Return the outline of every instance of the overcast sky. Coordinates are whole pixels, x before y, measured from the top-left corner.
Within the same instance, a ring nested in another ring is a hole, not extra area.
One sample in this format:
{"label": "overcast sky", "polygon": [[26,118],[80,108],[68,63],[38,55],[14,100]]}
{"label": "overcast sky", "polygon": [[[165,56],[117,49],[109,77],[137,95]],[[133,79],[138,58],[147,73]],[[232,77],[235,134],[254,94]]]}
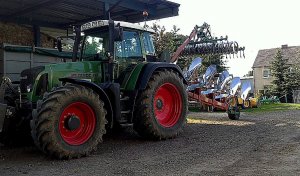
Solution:
{"label": "overcast sky", "polygon": [[215,36],[228,35],[229,40],[234,40],[246,47],[246,59],[237,58],[229,60],[228,65],[230,67],[229,72],[237,76],[243,76],[250,70],[259,49],[275,48],[285,44],[292,46],[300,45],[300,0],[295,0],[227,0],[169,0],[181,4],[179,11],[179,16],[165,19],[159,20],[159,24],[166,26],[169,31],[174,24],[181,29],[179,33],[189,35],[195,25],[202,25],[204,21],[211,25],[212,32]]}

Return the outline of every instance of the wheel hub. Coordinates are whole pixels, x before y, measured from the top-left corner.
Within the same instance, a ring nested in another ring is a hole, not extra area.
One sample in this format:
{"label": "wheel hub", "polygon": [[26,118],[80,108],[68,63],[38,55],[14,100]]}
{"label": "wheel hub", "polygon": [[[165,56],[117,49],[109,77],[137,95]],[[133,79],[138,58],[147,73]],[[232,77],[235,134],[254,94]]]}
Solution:
{"label": "wheel hub", "polygon": [[180,119],[182,108],[182,98],[178,89],[175,84],[169,83],[164,83],[159,87],[155,93],[154,98],[153,104],[154,110],[154,114],[157,120],[161,126],[166,127],[172,127],[177,124],[178,120]]}
{"label": "wheel hub", "polygon": [[158,110],[161,110],[163,107],[163,103],[161,99],[158,99],[156,103],[156,106]]}
{"label": "wheel hub", "polygon": [[65,107],[60,117],[59,125],[59,129],[60,133],[64,141],[70,145],[74,145],[75,146],[83,144],[90,139],[90,138],[93,134],[96,126],[96,117],[94,112],[92,108],[89,104],[81,102],[75,102]]}
{"label": "wheel hub", "polygon": [[79,117],[78,117],[75,115],[70,115],[70,116],[66,118],[66,122],[65,124],[67,129],[71,131],[73,131],[79,128],[80,126],[80,121]]}

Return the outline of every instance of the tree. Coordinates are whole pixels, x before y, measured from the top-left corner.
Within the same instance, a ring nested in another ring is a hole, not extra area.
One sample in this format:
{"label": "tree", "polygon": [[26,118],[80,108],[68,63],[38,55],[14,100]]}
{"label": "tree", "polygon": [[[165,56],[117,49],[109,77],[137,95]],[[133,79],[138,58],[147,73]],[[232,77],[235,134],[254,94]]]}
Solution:
{"label": "tree", "polygon": [[190,67],[189,66],[193,59],[194,59],[197,57],[203,58],[202,59],[202,66],[200,69],[200,71],[201,73],[206,71],[207,67],[208,67],[211,65],[216,65],[217,67],[217,72],[219,73],[223,71],[228,69],[228,67],[226,67],[226,60],[225,60],[223,55],[217,54],[212,54],[210,55],[193,55],[185,57],[181,57],[177,63],[177,66],[178,64],[180,68]]}
{"label": "tree", "polygon": [[285,82],[286,80],[287,97],[288,102],[293,102],[292,100],[293,94],[293,90],[299,90],[300,86],[300,78],[299,80],[300,74],[300,69],[298,65],[297,67],[298,63],[297,65],[290,66],[284,74]]}
{"label": "tree", "polygon": [[275,56],[273,61],[271,63],[271,73],[274,78],[273,82],[272,80],[273,85],[271,91],[272,94],[277,96],[281,98],[282,101],[283,99],[283,98],[288,92],[288,86],[286,74],[288,71],[289,66],[287,64],[287,59],[283,58],[281,50],[278,50]]}
{"label": "tree", "polygon": [[[180,34],[179,35],[180,27],[179,29],[176,25],[172,25],[174,26],[170,32],[166,32],[166,30],[164,26],[160,26],[159,24],[155,23],[154,23],[151,28],[155,31],[154,39],[154,43],[156,50],[156,52],[159,58],[162,58],[162,54],[166,51],[170,53],[170,54],[174,53],[179,46],[188,38],[188,36]],[[217,54],[213,54],[211,55],[194,55],[186,57],[184,56],[179,58],[177,65],[178,65],[183,69],[184,67],[188,67],[194,58],[199,57],[203,58],[203,70],[205,71],[207,67],[211,65],[211,64],[215,64],[217,67],[218,72],[220,72],[226,69],[225,64],[226,66],[226,61],[224,60],[223,55]]]}
{"label": "tree", "polygon": [[288,70],[284,75],[284,76],[286,80],[286,86],[291,90],[295,90],[300,88],[300,78],[299,80],[300,74],[300,67],[298,65],[294,65],[292,66],[288,69]]}
{"label": "tree", "polygon": [[154,38],[154,43],[156,50],[156,54],[158,55],[159,59],[163,53],[164,52],[169,52],[170,54],[174,52],[177,48],[188,36],[178,34],[178,31],[180,31],[180,27],[179,29],[175,24],[173,27],[171,31],[172,32],[166,32],[166,28],[163,26],[158,25],[160,24],[154,23],[153,24],[151,28],[155,31]]}
{"label": "tree", "polygon": [[213,54],[211,55],[199,56],[203,58],[203,66],[206,68],[213,64],[217,66],[217,69],[218,73],[219,73],[229,68],[227,67],[226,66],[226,60],[224,60],[224,56],[219,54]]}
{"label": "tree", "polygon": [[296,90],[300,88],[300,79],[299,81],[300,73],[300,69],[299,64],[289,65],[288,63],[288,59],[283,58],[281,50],[278,50],[271,65],[272,76],[274,77],[274,80],[272,81],[273,85],[270,91],[272,95],[276,95],[280,98],[281,102],[292,102],[293,97],[293,90]]}

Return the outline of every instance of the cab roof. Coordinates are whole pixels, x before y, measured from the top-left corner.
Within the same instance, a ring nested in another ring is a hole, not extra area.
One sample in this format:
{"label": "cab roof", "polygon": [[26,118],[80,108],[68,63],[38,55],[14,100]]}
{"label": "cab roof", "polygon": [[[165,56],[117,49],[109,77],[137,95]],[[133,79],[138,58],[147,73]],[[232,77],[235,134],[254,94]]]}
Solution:
{"label": "cab roof", "polygon": [[[104,27],[109,25],[109,20],[95,20],[97,21],[93,21],[83,24],[81,27],[81,31],[85,32],[84,31],[96,28]],[[119,24],[121,27],[126,28],[138,30],[142,31],[146,31],[151,33],[155,33],[154,30],[148,27],[143,27],[137,24],[127,22],[119,21],[114,21],[114,24],[117,25]]]}

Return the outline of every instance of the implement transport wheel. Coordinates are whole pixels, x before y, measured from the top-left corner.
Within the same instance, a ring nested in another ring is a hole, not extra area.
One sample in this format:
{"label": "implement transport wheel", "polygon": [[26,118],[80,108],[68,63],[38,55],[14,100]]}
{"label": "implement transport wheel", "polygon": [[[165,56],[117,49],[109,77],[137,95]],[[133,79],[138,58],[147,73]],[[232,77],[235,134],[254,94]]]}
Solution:
{"label": "implement transport wheel", "polygon": [[105,105],[100,99],[99,95],[90,89],[79,85],[67,84],[66,86],[58,88],[45,95],[42,101],[38,102],[37,109],[33,111],[33,120],[31,121],[32,135],[34,141],[38,148],[49,155],[61,159],[79,158],[87,155],[96,149],[98,144],[102,141],[102,137],[105,131],[106,118],[105,120],[106,111],[103,106]]}
{"label": "implement transport wheel", "polygon": [[185,86],[182,79],[174,72],[165,70],[166,71],[158,71],[154,73],[148,83],[147,87],[139,96],[137,100],[134,117],[134,128],[138,133],[140,135],[145,138],[156,139],[164,139],[176,137],[181,131],[186,121],[186,117],[188,104],[186,91],[185,90]]}
{"label": "implement transport wheel", "polygon": [[251,103],[250,100],[245,100],[243,104],[243,108],[246,109],[251,107]]}
{"label": "implement transport wheel", "polygon": [[228,111],[228,115],[229,119],[234,120],[239,120],[240,116],[240,111],[239,107],[236,106],[236,107],[229,108],[231,109]]}

